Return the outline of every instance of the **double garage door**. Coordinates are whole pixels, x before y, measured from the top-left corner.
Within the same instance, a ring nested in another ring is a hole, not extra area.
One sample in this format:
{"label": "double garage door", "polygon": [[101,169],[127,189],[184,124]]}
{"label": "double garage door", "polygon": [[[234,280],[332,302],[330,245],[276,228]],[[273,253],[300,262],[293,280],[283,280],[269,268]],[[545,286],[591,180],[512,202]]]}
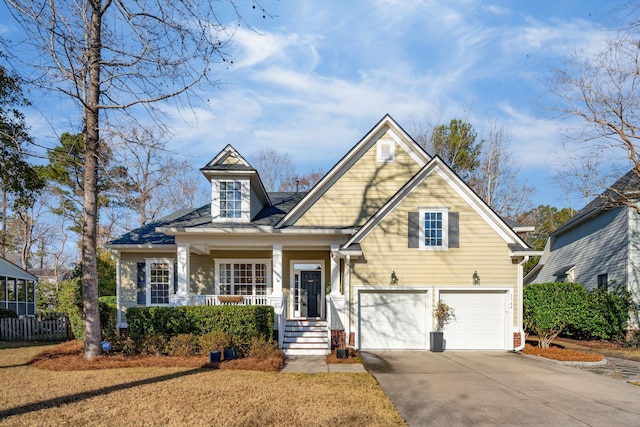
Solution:
{"label": "double garage door", "polygon": [[[358,321],[360,349],[409,349],[424,350],[429,348],[429,332],[432,324],[431,317],[431,296],[426,290],[416,291],[388,291],[368,290],[359,292],[359,312]],[[455,319],[445,327],[446,349],[506,349],[507,292],[502,290],[494,291],[446,291],[442,290],[439,297],[455,310]]]}

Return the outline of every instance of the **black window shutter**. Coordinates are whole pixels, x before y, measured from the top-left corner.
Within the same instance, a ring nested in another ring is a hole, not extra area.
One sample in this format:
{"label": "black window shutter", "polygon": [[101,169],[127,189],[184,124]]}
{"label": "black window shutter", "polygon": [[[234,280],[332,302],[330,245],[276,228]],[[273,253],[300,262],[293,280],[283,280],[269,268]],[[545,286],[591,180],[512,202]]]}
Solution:
{"label": "black window shutter", "polygon": [[178,267],[177,263],[178,262],[174,263],[173,280],[173,293],[176,294],[177,294],[178,290],[178,271],[177,273]]}
{"label": "black window shutter", "polygon": [[459,248],[459,212],[448,212],[448,248]]}
{"label": "black window shutter", "polygon": [[137,305],[146,305],[146,279],[145,275],[146,269],[146,262],[138,262],[137,265]]}
{"label": "black window shutter", "polygon": [[419,248],[419,237],[420,223],[419,212],[408,212],[408,248]]}

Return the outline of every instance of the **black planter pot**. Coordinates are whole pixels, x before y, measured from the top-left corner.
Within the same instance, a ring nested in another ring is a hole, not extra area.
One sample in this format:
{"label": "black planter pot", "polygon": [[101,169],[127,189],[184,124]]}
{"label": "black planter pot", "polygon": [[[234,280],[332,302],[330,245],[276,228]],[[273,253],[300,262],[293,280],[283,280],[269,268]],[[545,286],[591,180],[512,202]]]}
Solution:
{"label": "black planter pot", "polygon": [[236,350],[232,348],[225,348],[224,351],[224,360],[232,360],[238,358]]}
{"label": "black planter pot", "polygon": [[430,332],[430,350],[433,352],[443,352],[444,350],[444,343],[443,332]]}
{"label": "black planter pot", "polygon": [[348,349],[336,349],[336,358],[341,359],[347,359],[348,357]]}

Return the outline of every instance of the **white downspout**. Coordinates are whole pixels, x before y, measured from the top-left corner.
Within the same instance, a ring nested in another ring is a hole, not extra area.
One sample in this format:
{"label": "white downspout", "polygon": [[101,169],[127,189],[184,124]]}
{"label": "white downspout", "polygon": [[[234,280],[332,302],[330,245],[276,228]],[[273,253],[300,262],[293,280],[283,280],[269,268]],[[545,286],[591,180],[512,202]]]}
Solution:
{"label": "white downspout", "polygon": [[523,304],[523,265],[529,260],[529,256],[525,256],[522,261],[518,262],[518,331],[520,334],[520,346],[514,348],[514,351],[521,351],[525,346],[525,341],[526,339],[524,331],[523,320],[523,313],[524,309]]}

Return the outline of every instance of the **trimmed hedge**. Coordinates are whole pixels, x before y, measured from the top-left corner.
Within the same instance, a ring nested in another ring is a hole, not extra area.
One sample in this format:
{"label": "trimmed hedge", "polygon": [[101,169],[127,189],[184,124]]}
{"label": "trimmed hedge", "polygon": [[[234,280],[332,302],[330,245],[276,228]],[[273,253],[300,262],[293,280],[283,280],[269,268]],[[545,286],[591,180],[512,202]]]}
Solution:
{"label": "trimmed hedge", "polygon": [[126,314],[128,326],[128,333],[135,341],[139,342],[149,335],[163,335],[168,339],[181,334],[203,335],[212,332],[222,332],[232,337],[234,342],[247,342],[254,338],[266,337],[268,339],[272,338],[274,323],[274,308],[269,306],[181,306],[177,307],[134,307],[128,308]]}
{"label": "trimmed hedge", "polygon": [[587,339],[623,339],[630,313],[633,308],[631,294],[623,288],[619,287],[609,292],[603,289],[588,292],[583,285],[576,283],[554,282],[531,284],[524,287],[524,323],[525,329],[538,335],[541,347],[548,346],[552,339],[561,334],[572,338]]}

